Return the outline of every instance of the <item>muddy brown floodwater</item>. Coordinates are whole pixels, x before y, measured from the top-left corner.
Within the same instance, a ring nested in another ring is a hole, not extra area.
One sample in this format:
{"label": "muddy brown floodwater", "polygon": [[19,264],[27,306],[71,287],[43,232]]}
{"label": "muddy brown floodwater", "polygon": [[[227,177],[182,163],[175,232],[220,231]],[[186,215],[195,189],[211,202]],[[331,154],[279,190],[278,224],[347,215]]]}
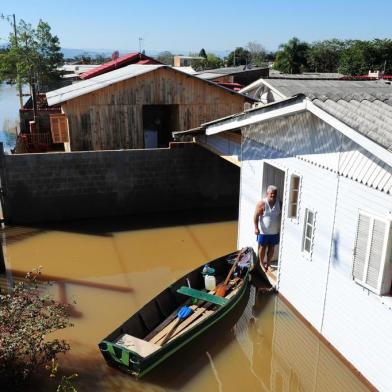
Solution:
{"label": "muddy brown floodwater", "polygon": [[108,367],[101,356],[97,347],[98,342],[156,294],[177,278],[207,260],[216,258],[235,249],[237,225],[235,220],[194,224],[195,219],[158,215],[144,219],[102,220],[42,227],[8,227],[3,236],[7,266],[15,280],[37,265],[42,265],[44,275],[54,282],[52,289],[57,298],[69,302],[76,301],[72,308],[73,328],[62,331],[61,335],[71,343],[71,351],[61,358],[61,370],[67,374],[78,373],[76,384],[78,391],[162,391],[166,390],[189,391],[367,391],[366,387],[356,376],[292,311],[278,296],[265,294],[253,286],[248,301],[243,304],[243,311],[232,328],[219,330],[195,347],[189,347],[152,372],[146,379],[136,380],[127,375]]}

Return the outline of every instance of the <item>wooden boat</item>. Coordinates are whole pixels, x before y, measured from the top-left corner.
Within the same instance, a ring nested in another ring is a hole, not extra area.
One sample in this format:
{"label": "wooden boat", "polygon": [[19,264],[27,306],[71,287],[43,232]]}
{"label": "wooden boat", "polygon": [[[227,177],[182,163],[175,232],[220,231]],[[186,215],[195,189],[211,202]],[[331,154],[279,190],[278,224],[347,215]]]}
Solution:
{"label": "wooden boat", "polygon": [[[181,348],[189,343],[231,312],[249,290],[250,271],[254,261],[254,253],[252,248],[244,248],[240,251],[234,252],[209,262],[209,266],[214,268],[218,288],[223,281],[228,282],[227,290],[224,297],[216,295],[215,290],[207,292],[204,286],[204,279],[202,271],[204,265],[195,269],[178,280],[160,293],[99,343],[100,350],[108,364],[125,371],[137,377],[142,377]],[[191,309],[191,314],[186,318],[179,321],[178,312],[185,306]]]}

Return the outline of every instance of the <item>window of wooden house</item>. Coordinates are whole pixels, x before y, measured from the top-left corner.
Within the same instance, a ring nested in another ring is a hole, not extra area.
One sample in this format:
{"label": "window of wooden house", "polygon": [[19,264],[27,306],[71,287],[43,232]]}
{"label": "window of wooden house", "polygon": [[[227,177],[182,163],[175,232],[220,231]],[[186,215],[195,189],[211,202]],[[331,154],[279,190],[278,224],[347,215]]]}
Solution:
{"label": "window of wooden house", "polygon": [[358,217],[357,228],[353,258],[353,267],[352,272],[354,280],[358,283],[379,295],[388,294],[390,293],[392,275],[391,242],[391,220],[379,218],[365,212],[360,212]]}
{"label": "window of wooden house", "polygon": [[314,237],[315,225],[316,216],[315,212],[309,209],[305,209],[305,216],[303,236],[302,245],[302,250],[305,255],[311,256],[313,248]]}
{"label": "window of wooden house", "polygon": [[300,177],[296,175],[291,175],[290,180],[289,202],[288,205],[288,217],[290,218],[297,219],[298,215],[299,205],[300,180]]}

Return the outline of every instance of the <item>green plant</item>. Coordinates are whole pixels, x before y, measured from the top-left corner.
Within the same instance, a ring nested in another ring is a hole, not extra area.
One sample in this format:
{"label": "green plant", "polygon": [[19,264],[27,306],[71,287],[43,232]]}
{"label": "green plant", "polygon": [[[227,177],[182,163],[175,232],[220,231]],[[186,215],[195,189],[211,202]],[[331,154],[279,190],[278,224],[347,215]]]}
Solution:
{"label": "green plant", "polygon": [[[57,387],[56,392],[77,392],[77,390],[72,381],[75,378],[79,376],[76,373],[69,376],[62,375],[61,378],[59,385]],[[51,365],[46,365],[46,369],[50,370],[50,377],[53,378],[57,378],[58,374],[58,362],[54,359],[53,358],[50,364]]]}
{"label": "green plant", "polygon": [[38,280],[42,270],[37,269],[26,275],[26,280],[19,282],[6,294],[0,294],[0,385],[8,387],[16,387],[28,383],[31,377],[37,372],[45,368],[49,363],[55,359],[57,354],[67,352],[70,348],[66,341],[59,339],[50,339],[49,334],[72,325],[67,312],[67,306],[56,301],[44,292],[47,284]]}

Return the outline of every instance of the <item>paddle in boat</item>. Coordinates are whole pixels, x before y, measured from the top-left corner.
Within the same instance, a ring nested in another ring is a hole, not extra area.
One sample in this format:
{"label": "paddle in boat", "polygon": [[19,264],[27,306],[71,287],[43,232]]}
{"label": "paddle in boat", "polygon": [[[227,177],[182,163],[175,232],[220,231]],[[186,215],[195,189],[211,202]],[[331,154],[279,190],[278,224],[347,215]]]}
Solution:
{"label": "paddle in boat", "polygon": [[125,371],[137,377],[142,377],[181,348],[188,344],[198,336],[204,333],[213,325],[231,313],[249,290],[249,274],[254,262],[254,253],[251,247],[226,255],[197,268],[179,279],[155,297],[99,343],[100,350],[108,364]]}

